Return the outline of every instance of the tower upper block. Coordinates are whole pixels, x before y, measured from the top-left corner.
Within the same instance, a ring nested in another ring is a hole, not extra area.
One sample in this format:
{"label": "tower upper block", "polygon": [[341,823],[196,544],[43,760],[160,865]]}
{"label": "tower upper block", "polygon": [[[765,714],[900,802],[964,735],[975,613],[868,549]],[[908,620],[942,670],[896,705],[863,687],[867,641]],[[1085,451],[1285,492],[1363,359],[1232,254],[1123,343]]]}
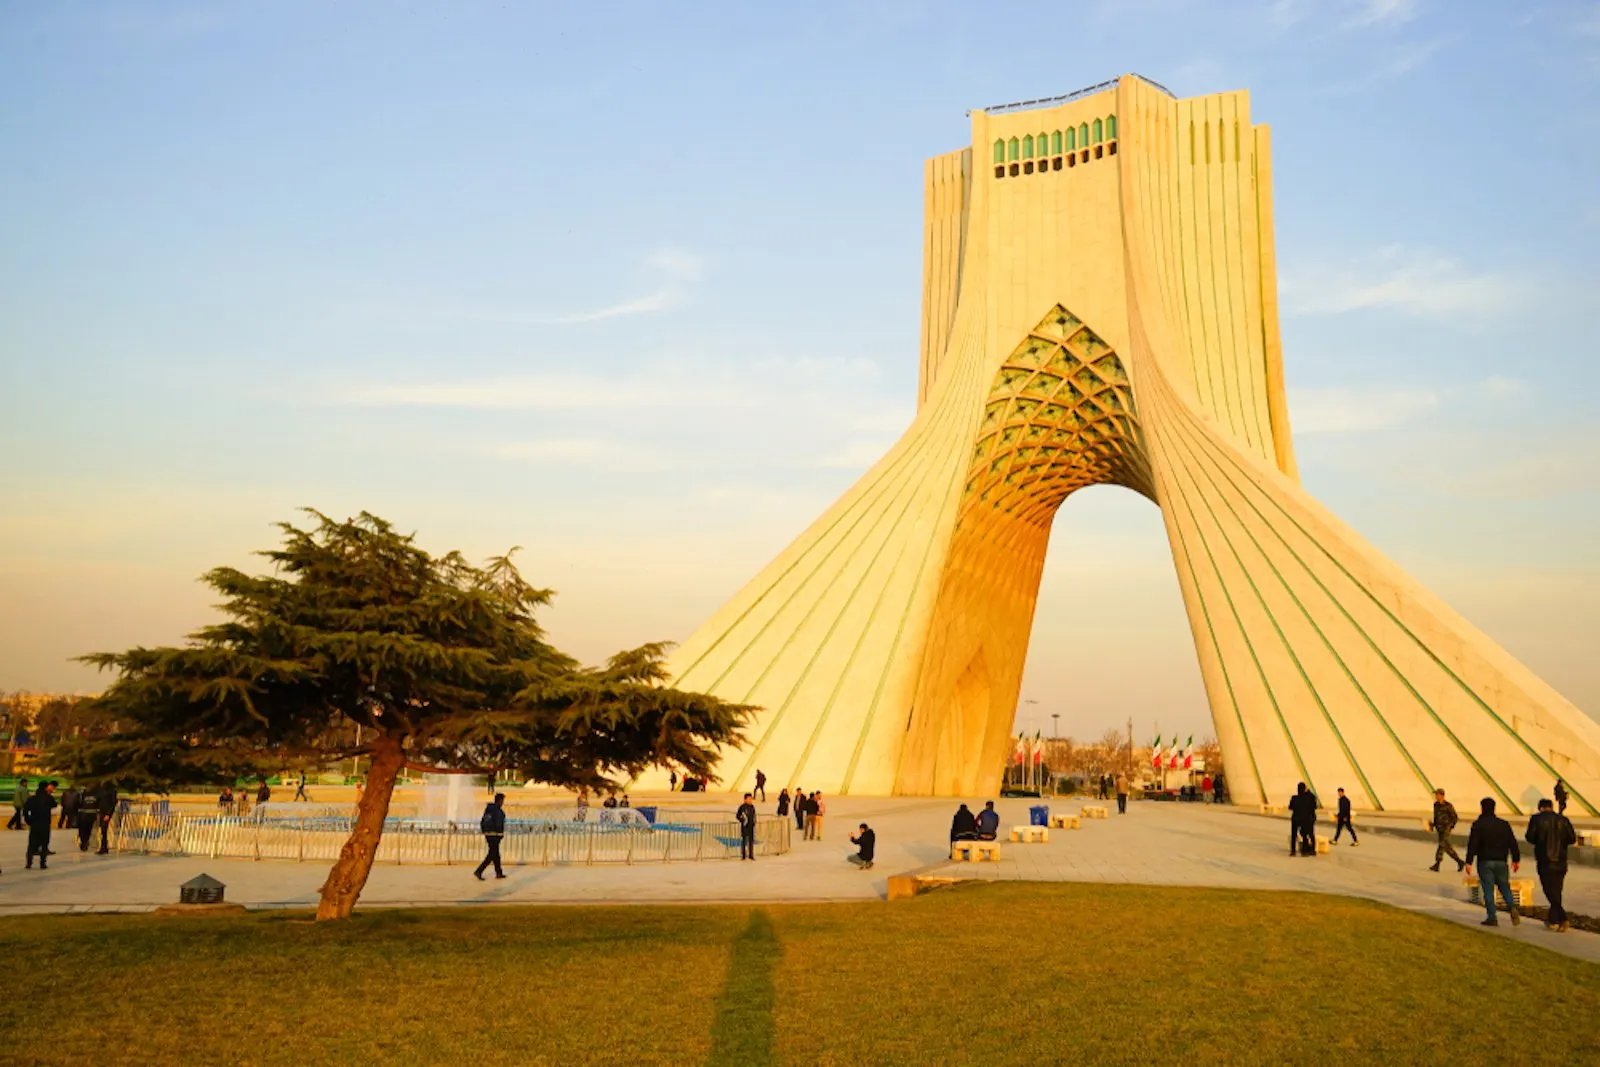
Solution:
{"label": "tower upper block", "polygon": [[758,766],[773,779],[827,792],[953,794],[993,792],[1006,754],[1050,527],[1060,503],[1081,486],[1118,483],[1162,508],[1231,789],[1238,800],[1285,796],[1302,779],[1325,795],[1342,785],[1360,806],[1423,809],[1435,785],[1523,812],[1561,776],[1583,810],[1600,803],[1600,727],[1409,578],[1302,491],[1298,483],[1283,391],[1273,246],[1269,130],[1252,123],[1245,92],[1178,100],[1150,81],[1130,75],[1069,97],[972,113],[973,145],[928,161],[925,180],[924,291],[918,415],[898,443],[833,506],[677,650],[670,664],[679,684],[761,707],[745,749],[725,753],[721,774],[732,787],[747,787]]}

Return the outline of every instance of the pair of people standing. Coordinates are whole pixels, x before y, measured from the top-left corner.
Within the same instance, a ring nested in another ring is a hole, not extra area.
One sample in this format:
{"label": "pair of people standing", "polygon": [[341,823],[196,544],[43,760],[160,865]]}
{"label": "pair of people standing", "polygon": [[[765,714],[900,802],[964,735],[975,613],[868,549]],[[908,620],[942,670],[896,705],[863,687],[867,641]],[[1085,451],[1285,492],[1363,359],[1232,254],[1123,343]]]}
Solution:
{"label": "pair of people standing", "polygon": [[1315,794],[1309,790],[1303,781],[1297,784],[1296,795],[1288,802],[1291,819],[1290,855],[1305,855],[1314,856],[1316,852],[1314,829],[1318,804]]}
{"label": "pair of people standing", "polygon": [[803,791],[796,788],[793,794],[793,810],[797,829],[802,831],[804,840],[821,840],[822,820],[826,809],[819,790],[808,795]]}

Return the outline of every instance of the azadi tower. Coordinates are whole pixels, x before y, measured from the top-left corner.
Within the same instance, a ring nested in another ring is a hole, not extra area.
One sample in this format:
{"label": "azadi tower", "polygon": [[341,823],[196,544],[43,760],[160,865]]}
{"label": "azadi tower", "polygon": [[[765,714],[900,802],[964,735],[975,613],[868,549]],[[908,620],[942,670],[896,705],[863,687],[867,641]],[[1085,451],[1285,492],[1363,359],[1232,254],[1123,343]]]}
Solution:
{"label": "azadi tower", "polygon": [[1343,786],[1359,808],[1425,809],[1438,785],[1469,810],[1480,796],[1497,796],[1503,813],[1524,812],[1562,776],[1580,813],[1600,805],[1600,727],[1320,506],[1299,484],[1284,395],[1276,288],[1269,128],[1252,123],[1245,91],[1180,100],[1149,81],[1131,75],[1069,96],[971,113],[972,145],[926,163],[923,307],[918,416],[896,445],[837,502],[675,652],[669,664],[679,684],[759,706],[745,749],[725,753],[720,776],[731,788],[748,788],[758,767],[773,781],[834,794],[992,794],[1005,761],[1051,522],[1075,489],[1110,482],[1143,495],[1161,508],[1234,800],[1285,799],[1302,779],[1326,799]]}

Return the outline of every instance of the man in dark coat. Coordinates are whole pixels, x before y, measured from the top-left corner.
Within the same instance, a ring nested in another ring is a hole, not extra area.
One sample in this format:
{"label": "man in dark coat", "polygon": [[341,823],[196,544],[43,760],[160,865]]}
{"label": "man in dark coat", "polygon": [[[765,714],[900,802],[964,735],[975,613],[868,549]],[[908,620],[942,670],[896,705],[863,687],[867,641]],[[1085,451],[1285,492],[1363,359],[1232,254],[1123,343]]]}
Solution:
{"label": "man in dark coat", "polygon": [[59,801],[60,807],[60,813],[57,821],[56,828],[70,828],[76,826],[76,818],[80,803],[80,793],[75,787],[70,786],[62,791]]}
{"label": "man in dark coat", "polygon": [[91,841],[94,828],[98,817],[96,791],[86,790],[82,792],[80,804],[75,817],[75,826],[80,852],[87,852]]}
{"label": "man in dark coat", "polygon": [[806,811],[808,804],[807,796],[804,791],[796,787],[793,794],[793,811],[796,822],[796,831],[804,831]]}
{"label": "man in dark coat", "polygon": [[487,805],[480,821],[480,827],[486,841],[487,854],[474,873],[478,880],[483,880],[483,872],[492,863],[495,870],[495,877],[500,880],[506,877],[503,871],[500,853],[500,848],[505,829],[505,816],[503,805],[505,797],[504,793],[496,793],[492,802]]}
{"label": "man in dark coat", "polygon": [[766,802],[767,798],[765,790],[765,785],[767,781],[767,777],[762,770],[757,769],[755,777],[754,788],[751,794],[759,793],[763,802]]}
{"label": "man in dark coat", "polygon": [[737,810],[736,815],[740,831],[741,860],[754,860],[757,813],[750,793],[746,793],[743,798],[743,802]]}
{"label": "man in dark coat", "polygon": [[977,836],[977,826],[976,819],[965,803],[961,803],[953,818],[950,835],[951,842],[962,840],[975,840]]}
{"label": "man in dark coat", "polygon": [[115,785],[109,782],[103,782],[95,792],[95,818],[100,830],[100,847],[97,854],[104,855],[108,854],[108,839],[109,827],[117,811],[119,800]]}
{"label": "man in dark coat", "polygon": [[1530,821],[1525,838],[1533,847],[1537,873],[1549,907],[1545,926],[1564,933],[1570,928],[1562,900],[1568,861],[1568,848],[1576,842],[1575,829],[1568,818],[1554,810],[1551,800],[1540,799],[1537,812]]}
{"label": "man in dark coat", "polygon": [[34,857],[38,857],[40,870],[46,869],[54,810],[57,804],[53,794],[56,783],[52,781],[42,781],[36,791],[26,802],[23,809],[23,818],[29,832],[25,867],[32,869]]}
{"label": "man in dark coat", "polygon": [[865,823],[861,823],[857,835],[851,835],[849,839],[852,844],[856,844],[858,848],[857,854],[847,857],[848,861],[853,863],[864,869],[870,869],[873,865],[873,861],[875,850],[875,832]]}
{"label": "man in dark coat", "polygon": [[1562,780],[1558,778],[1555,783],[1553,793],[1555,800],[1557,814],[1564,815],[1568,802],[1568,792]]}
{"label": "man in dark coat", "polygon": [[[1289,842],[1290,855],[1303,854],[1305,842],[1310,838],[1310,827],[1314,819],[1314,807],[1308,812],[1308,798],[1312,797],[1304,782],[1299,782],[1295,794],[1288,803],[1290,815],[1291,830]],[[1313,840],[1311,855],[1315,852]]]}
{"label": "man in dark coat", "polygon": [[1521,920],[1511,888],[1510,873],[1520,868],[1520,850],[1510,825],[1495,814],[1496,802],[1493,798],[1482,798],[1480,817],[1473,823],[1469,835],[1466,857],[1467,865],[1477,859],[1479,883],[1487,915],[1482,925],[1497,926],[1494,895],[1498,887],[1505,900],[1513,925],[1519,925]]}
{"label": "man in dark coat", "polygon": [[1332,841],[1336,844],[1344,830],[1348,830],[1352,839],[1352,846],[1358,845],[1358,839],[1351,820],[1351,803],[1343,788],[1338,788],[1338,801],[1336,831]]}

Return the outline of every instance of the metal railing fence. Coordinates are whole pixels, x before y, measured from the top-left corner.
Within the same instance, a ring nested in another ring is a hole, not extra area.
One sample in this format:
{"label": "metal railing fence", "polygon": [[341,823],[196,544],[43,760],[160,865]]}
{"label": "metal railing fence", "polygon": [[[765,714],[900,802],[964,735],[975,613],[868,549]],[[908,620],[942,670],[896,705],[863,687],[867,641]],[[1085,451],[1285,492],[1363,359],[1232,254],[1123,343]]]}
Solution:
{"label": "metal railing fence", "polygon": [[[114,817],[107,842],[112,851],[131,854],[330,862],[336,859],[353,826],[353,815],[276,816],[271,818],[129,810]],[[500,851],[504,863],[515,865],[560,865],[610,863],[668,863],[737,858],[740,850],[739,827],[733,818],[710,817],[689,821],[580,822],[508,820]],[[484,854],[484,840],[476,824],[424,821],[401,817],[387,820],[374,862],[397,865],[447,865],[478,862]],[[755,839],[757,856],[774,856],[789,852],[791,824],[786,817],[758,816]]]}

